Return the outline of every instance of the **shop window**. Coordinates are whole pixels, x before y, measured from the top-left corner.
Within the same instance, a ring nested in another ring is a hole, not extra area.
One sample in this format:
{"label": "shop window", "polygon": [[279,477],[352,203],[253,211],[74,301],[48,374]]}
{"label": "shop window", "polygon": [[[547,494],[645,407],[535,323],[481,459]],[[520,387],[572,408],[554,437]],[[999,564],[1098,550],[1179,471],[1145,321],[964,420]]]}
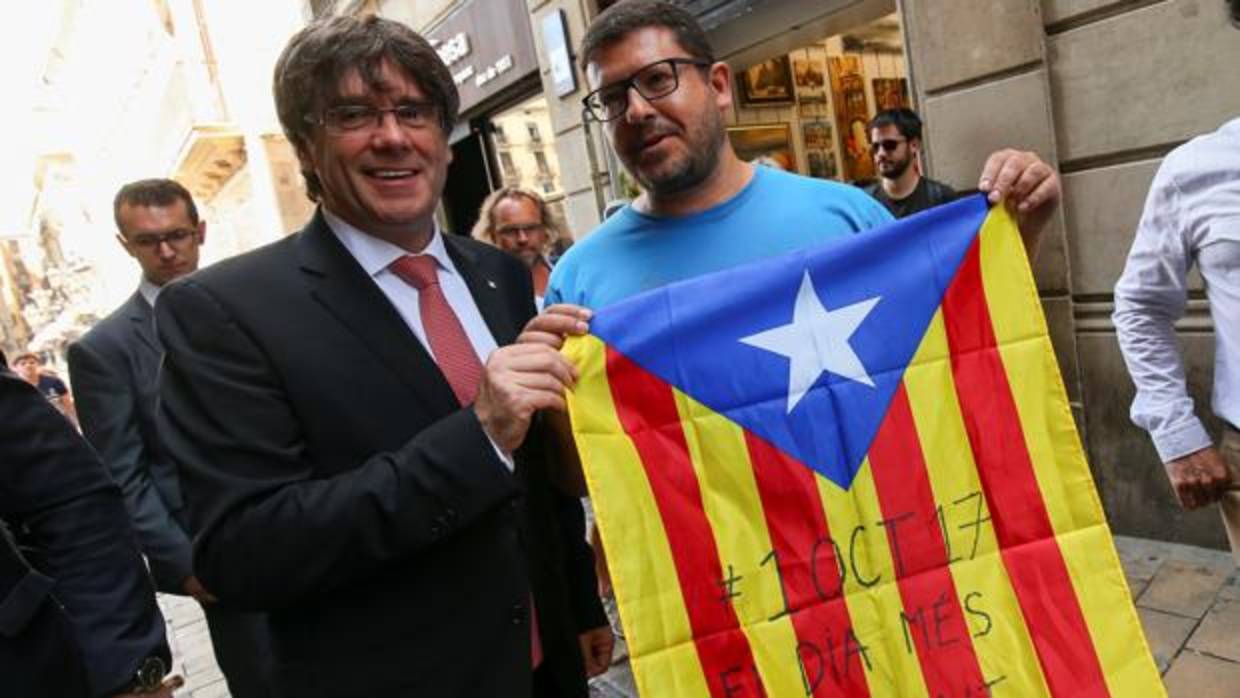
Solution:
{"label": "shop window", "polygon": [[907,67],[898,15],[892,13],[838,34],[737,70],[735,120],[728,133],[740,157],[816,177],[865,184],[875,176],[866,130],[869,120],[881,110],[911,106]]}
{"label": "shop window", "polygon": [[519,174],[514,163],[512,156],[509,152],[504,151],[500,151],[500,156],[502,173],[505,179],[513,178],[514,179],[519,179]]}
{"label": "shop window", "polygon": [[491,116],[492,150],[498,157],[502,183],[507,186],[518,186],[542,193],[549,198],[562,196],[563,189],[548,106],[545,98],[540,95]]}

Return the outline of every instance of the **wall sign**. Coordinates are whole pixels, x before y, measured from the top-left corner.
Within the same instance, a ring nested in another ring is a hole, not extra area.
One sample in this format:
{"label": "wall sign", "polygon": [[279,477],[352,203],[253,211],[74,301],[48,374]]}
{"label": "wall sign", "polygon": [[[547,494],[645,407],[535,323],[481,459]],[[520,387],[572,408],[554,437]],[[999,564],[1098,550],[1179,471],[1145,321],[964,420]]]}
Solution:
{"label": "wall sign", "polygon": [[557,9],[544,17],[541,23],[544,43],[547,53],[556,96],[563,97],[576,91],[576,83],[569,50],[563,10]]}
{"label": "wall sign", "polygon": [[524,0],[474,0],[464,3],[451,15],[425,35],[451,72],[460,94],[460,111],[464,115],[488,98],[538,70],[528,10]]}

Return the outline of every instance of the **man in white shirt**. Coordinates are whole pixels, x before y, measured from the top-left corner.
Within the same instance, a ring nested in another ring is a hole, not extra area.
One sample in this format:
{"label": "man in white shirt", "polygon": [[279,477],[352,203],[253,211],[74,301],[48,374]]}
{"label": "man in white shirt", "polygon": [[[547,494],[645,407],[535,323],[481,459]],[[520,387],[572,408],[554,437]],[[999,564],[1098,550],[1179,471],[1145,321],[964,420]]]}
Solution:
{"label": "man in white shirt", "polygon": [[[1234,490],[1240,478],[1240,350],[1240,118],[1174,149],[1164,160],[1152,184],[1127,263],[1116,289],[1114,319],[1122,351],[1138,392],[1131,408],[1132,421],[1149,431],[1181,506],[1191,510],[1220,501],[1233,549],[1240,556],[1240,494]],[[1187,274],[1195,264],[1203,277],[1215,331],[1215,362],[1212,409],[1225,423],[1221,445],[1217,448],[1196,413],[1187,391],[1183,363],[1176,341],[1174,323],[1184,314],[1187,301]]]}

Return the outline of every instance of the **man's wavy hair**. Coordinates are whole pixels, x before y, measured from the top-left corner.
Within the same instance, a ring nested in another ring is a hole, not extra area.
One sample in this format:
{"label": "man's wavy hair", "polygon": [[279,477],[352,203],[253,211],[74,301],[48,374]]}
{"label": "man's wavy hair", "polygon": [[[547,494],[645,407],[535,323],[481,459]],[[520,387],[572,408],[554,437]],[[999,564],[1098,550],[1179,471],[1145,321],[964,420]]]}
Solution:
{"label": "man's wavy hair", "polygon": [[544,199],[533,190],[521,187],[509,186],[492,191],[484,200],[480,208],[478,219],[470,233],[474,239],[494,245],[498,244],[495,238],[496,224],[493,211],[501,201],[508,199],[527,199],[535,204],[539,212],[540,219],[547,231],[547,237],[542,251],[545,256],[550,252],[557,240],[569,240],[569,235],[563,224],[551,212]]}
{"label": "man's wavy hair", "polygon": [[[299,153],[307,151],[319,126],[319,118],[338,96],[337,91],[342,79],[355,69],[366,84],[373,87],[379,83],[381,65],[385,59],[402,70],[416,83],[436,109],[439,123],[445,134],[451,131],[459,111],[459,95],[451,74],[429,42],[404,24],[372,15],[362,18],[339,16],[315,21],[296,33],[284,48],[274,68],[273,89],[279,121],[286,136]],[[323,186],[313,171],[302,166],[309,198],[318,202]]]}
{"label": "man's wavy hair", "polygon": [[672,32],[681,48],[692,58],[711,63],[715,62],[713,51],[705,32],[692,14],[673,3],[657,0],[625,0],[612,6],[596,17],[587,28],[579,54],[580,68],[586,70],[592,56],[599,49],[617,42],[633,32],[647,28],[663,28]]}

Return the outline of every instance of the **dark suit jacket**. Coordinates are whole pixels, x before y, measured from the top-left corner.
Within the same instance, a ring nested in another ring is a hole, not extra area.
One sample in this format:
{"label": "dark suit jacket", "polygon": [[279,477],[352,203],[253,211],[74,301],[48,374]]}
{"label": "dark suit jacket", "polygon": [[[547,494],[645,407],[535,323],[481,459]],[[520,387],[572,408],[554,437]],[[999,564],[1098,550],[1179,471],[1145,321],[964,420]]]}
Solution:
{"label": "dark suit jacket", "polygon": [[121,486],[130,518],[158,589],[166,593],[184,594],[183,582],[191,575],[191,551],[178,476],[161,445],[155,422],[155,408],[158,389],[158,371],[161,354],[155,333],[152,308],[137,291],[124,304],[68,348],[68,362],[82,431],[99,453],[115,481]]}
{"label": "dark suit jacket", "polygon": [[[530,689],[529,602],[532,587],[548,664],[565,695],[586,695],[576,632],[604,624],[580,530],[581,505],[551,492],[539,439],[520,455],[515,477],[499,460],[471,408],[460,409],[444,376],[387,299],[328,228],[319,214],[298,234],[193,274],[164,288],[156,310],[159,335],[166,352],[161,381],[161,434],[181,472],[195,544],[195,572],[223,600],[269,612],[278,683],[285,694],[301,696],[528,696]],[[499,345],[510,343],[534,311],[528,270],[500,251],[461,237],[445,236],[447,248]],[[563,559],[576,563],[566,576]]]}
{"label": "dark suit jacket", "polygon": [[[34,388],[7,371],[0,370],[0,678],[0,694],[17,698],[74,697],[108,695],[129,682],[145,657],[156,656],[171,664],[161,614],[128,523],[120,493],[88,445],[67,422]],[[28,552],[19,555],[11,532]]]}

